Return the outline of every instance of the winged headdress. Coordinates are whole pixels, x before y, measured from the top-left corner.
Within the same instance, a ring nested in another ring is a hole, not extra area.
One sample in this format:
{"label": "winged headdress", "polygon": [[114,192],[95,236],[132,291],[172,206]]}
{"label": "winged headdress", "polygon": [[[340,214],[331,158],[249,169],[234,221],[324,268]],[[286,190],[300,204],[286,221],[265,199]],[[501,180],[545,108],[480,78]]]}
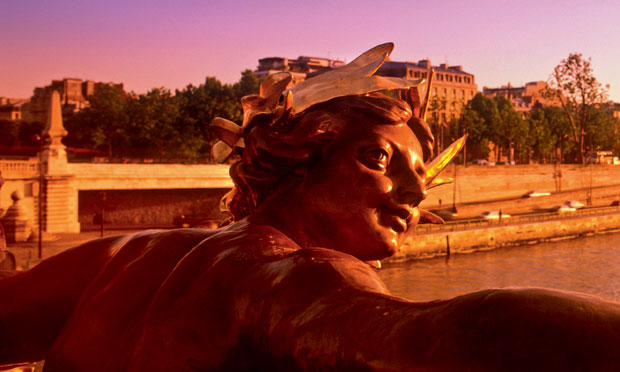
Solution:
{"label": "winged headdress", "polygon": [[[289,72],[281,72],[270,75],[261,83],[259,94],[246,96],[241,99],[244,114],[242,126],[217,116],[212,122],[212,129],[221,140],[213,146],[213,154],[216,161],[224,162],[234,150],[241,153],[245,147],[243,133],[252,127],[259,117],[266,118],[274,128],[293,119],[312,106],[339,97],[354,95],[362,95],[383,91],[397,91],[400,97],[408,102],[414,111],[414,115],[424,117],[420,112],[420,102],[418,86],[424,83],[425,79],[411,80],[400,78],[373,75],[387,59],[394,47],[394,43],[385,43],[370,49],[345,66],[328,71],[291,86],[292,76]],[[450,146],[438,156],[426,164],[427,174],[425,185],[427,189],[452,181],[452,179],[441,180],[437,177],[464,145],[466,137],[462,137]],[[442,219],[427,211],[420,210],[421,223],[443,223]],[[425,126],[426,135],[432,139],[431,131]],[[427,102],[430,88],[427,83]],[[433,149],[427,149],[428,155]]]}

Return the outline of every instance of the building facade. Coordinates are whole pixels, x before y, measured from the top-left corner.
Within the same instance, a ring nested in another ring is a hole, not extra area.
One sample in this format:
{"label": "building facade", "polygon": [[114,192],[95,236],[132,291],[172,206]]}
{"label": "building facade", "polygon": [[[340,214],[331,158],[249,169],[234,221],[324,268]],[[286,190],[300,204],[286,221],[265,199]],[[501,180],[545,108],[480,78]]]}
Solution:
{"label": "building facade", "polygon": [[[475,96],[477,89],[474,75],[463,70],[462,65],[452,66],[443,63],[438,66],[431,66],[430,60],[426,59],[418,62],[406,62],[386,61],[376,73],[376,75],[413,79],[427,78],[431,68],[435,71],[431,96],[431,103],[429,107],[429,118],[431,122],[444,125],[454,119],[459,117],[462,106]],[[264,77],[276,72],[287,71],[293,75],[293,84],[331,69],[344,66],[346,62],[325,58],[301,56],[294,60],[280,57],[272,57],[260,59],[258,67],[253,73],[258,77]]]}
{"label": "building facade", "polygon": [[498,96],[504,96],[512,102],[516,111],[523,112],[527,112],[531,111],[535,104],[539,103],[543,105],[555,105],[553,101],[547,99],[542,95],[542,91],[547,88],[547,83],[543,81],[527,82],[524,86],[513,87],[509,82],[507,85],[496,88],[483,87],[483,92],[487,97],[492,98]]}
{"label": "building facade", "polygon": [[24,107],[29,101],[28,99],[0,97],[0,120],[19,120],[23,119]]}
{"label": "building facade", "polygon": [[77,78],[65,78],[61,80],[53,80],[51,84],[44,87],[36,87],[33,92],[30,102],[24,110],[24,119],[30,121],[37,121],[44,122],[46,118],[47,105],[53,91],[59,92],[60,96],[63,116],[80,111],[88,106],[88,97],[96,91],[98,87],[104,85],[113,86],[123,90],[123,84],[96,82],[88,80],[84,81]]}
{"label": "building facade", "polygon": [[290,72],[293,78],[292,84],[298,83],[306,79],[306,78],[331,69],[341,67],[345,65],[343,61],[317,57],[300,56],[296,59],[291,59],[280,57],[268,57],[259,60],[259,64],[254,73],[257,77],[262,78],[274,73],[285,71]]}
{"label": "building facade", "polygon": [[429,106],[429,115],[428,120],[435,124],[444,125],[459,117],[462,108],[468,101],[472,99],[477,92],[477,88],[474,75],[463,70],[462,66],[458,65],[451,66],[447,64],[441,64],[438,66],[432,66],[429,59],[424,59],[417,62],[408,62],[386,61],[375,74],[379,75],[412,79],[428,78],[431,69],[435,70],[432,84],[431,99]]}

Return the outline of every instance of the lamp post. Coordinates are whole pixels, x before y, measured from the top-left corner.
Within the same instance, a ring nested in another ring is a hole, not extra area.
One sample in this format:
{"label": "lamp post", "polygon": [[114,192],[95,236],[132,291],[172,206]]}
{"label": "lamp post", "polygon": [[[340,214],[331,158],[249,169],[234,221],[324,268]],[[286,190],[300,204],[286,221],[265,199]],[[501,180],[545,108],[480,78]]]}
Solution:
{"label": "lamp post", "polygon": [[103,237],[104,235],[104,213],[106,197],[106,192],[102,190],[99,194],[100,204],[100,236]]}
{"label": "lamp post", "polygon": [[41,259],[42,257],[42,238],[43,212],[43,192],[44,188],[43,186],[45,179],[43,153],[44,146],[47,136],[40,134],[34,134],[31,138],[39,143],[39,174],[38,197],[38,258]]}

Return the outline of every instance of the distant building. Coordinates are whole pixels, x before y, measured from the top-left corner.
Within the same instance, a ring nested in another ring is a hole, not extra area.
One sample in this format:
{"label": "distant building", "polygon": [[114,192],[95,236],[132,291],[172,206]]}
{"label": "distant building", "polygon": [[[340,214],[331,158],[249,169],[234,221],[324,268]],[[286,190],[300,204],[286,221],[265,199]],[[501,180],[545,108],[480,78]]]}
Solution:
{"label": "distant building", "polygon": [[542,92],[547,86],[546,82],[543,81],[527,82],[524,86],[514,87],[509,84],[498,88],[493,88],[483,87],[483,92],[487,97],[492,98],[496,96],[504,96],[512,102],[515,110],[522,112],[528,112],[532,110],[533,106],[537,103],[544,105],[556,105],[551,101],[546,99],[542,96]]}
{"label": "distant building", "polygon": [[29,101],[28,99],[0,97],[0,120],[21,120],[23,117],[23,108]]}
{"label": "distant building", "polygon": [[[475,95],[477,91],[474,75],[463,71],[462,66],[449,66],[445,64],[433,67],[435,74],[433,85],[432,97],[436,97],[438,104],[435,110],[431,110],[436,123],[446,123],[459,116],[461,107]],[[293,83],[300,82],[307,78],[335,68],[344,66],[346,62],[325,58],[301,56],[294,60],[280,57],[272,57],[260,59],[258,67],[253,73],[260,78],[281,71],[288,71],[293,75]],[[396,77],[412,79],[426,78],[431,68],[430,60],[422,60],[418,62],[405,62],[387,61],[381,66],[375,75]]]}
{"label": "distant building", "polygon": [[609,101],[608,104],[609,109],[611,112],[614,118],[620,119],[620,103]]}
{"label": "distant building", "polygon": [[58,91],[60,95],[63,115],[71,114],[80,111],[88,106],[88,97],[96,91],[98,87],[103,85],[114,86],[123,90],[123,84],[96,82],[88,80],[84,81],[77,78],[65,78],[61,80],[53,80],[50,85],[43,87],[36,87],[31,98],[25,113],[25,119],[31,121],[38,121],[45,122],[45,117],[49,98],[54,90]]}
{"label": "distant building", "polygon": [[460,116],[461,109],[467,102],[473,98],[477,91],[477,87],[474,75],[463,70],[462,66],[458,65],[450,66],[447,64],[441,64],[438,66],[431,66],[430,60],[424,59],[417,62],[408,62],[386,61],[375,74],[382,76],[396,77],[412,79],[428,78],[431,67],[434,71],[434,76],[432,84],[431,99],[431,103],[429,106],[429,118],[436,124],[445,124]]}
{"label": "distant building", "polygon": [[277,72],[288,71],[293,77],[293,84],[303,81],[308,75],[312,76],[318,73],[346,65],[345,62],[326,58],[301,56],[296,59],[291,59],[280,57],[271,57],[260,59],[258,67],[254,72],[257,77],[261,78]]}

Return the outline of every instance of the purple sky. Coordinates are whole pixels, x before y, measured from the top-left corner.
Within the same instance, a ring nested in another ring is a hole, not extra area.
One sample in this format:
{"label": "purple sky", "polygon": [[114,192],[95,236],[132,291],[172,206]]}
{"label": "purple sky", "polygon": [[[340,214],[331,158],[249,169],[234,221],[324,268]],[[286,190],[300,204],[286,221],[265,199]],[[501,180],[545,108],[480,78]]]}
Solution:
{"label": "purple sky", "polygon": [[0,96],[29,97],[34,87],[48,85],[52,79],[71,77],[101,81],[123,82],[127,90],[143,93],[154,87],[178,88],[203,82],[205,76],[214,76],[224,82],[237,82],[243,69],[256,69],[259,58],[274,56],[295,58],[301,55],[337,58],[349,61],[376,44],[392,40],[397,45],[391,59],[415,61],[429,57],[433,65],[443,63],[463,65],[464,70],[475,75],[478,86],[521,85],[529,81],[546,80],[555,66],[571,52],[580,52],[591,58],[595,76],[604,84],[610,84],[609,98],[620,102],[620,2],[616,0],[546,0],[506,1],[502,0],[440,1],[313,0],[299,1],[123,0],[17,0],[0,2]]}

